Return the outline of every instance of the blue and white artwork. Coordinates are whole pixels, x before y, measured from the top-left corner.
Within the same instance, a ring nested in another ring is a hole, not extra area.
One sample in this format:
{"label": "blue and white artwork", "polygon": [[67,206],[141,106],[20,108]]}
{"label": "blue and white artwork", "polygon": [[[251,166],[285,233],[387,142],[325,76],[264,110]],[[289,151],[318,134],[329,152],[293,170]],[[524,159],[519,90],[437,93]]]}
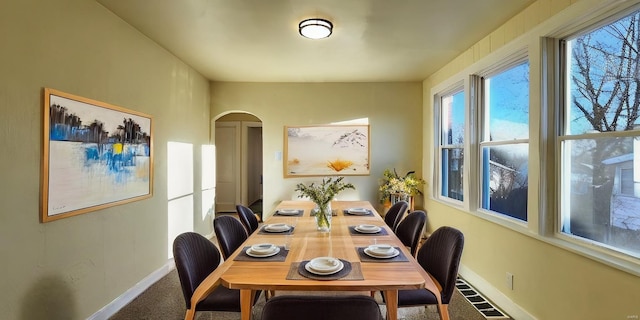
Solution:
{"label": "blue and white artwork", "polygon": [[44,166],[47,185],[44,186],[46,213],[43,217],[44,221],[69,215],[100,209],[109,206],[140,199],[151,195],[152,169],[151,118],[146,115],[49,89],[45,93],[45,101],[48,112],[48,124],[44,124],[48,131],[48,138],[45,142],[45,153],[48,157]]}

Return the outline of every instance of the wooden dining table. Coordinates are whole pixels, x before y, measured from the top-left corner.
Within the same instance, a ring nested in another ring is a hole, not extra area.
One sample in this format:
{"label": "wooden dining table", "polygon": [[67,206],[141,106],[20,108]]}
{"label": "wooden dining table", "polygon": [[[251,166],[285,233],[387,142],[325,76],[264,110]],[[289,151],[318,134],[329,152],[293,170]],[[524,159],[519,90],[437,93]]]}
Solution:
{"label": "wooden dining table", "polygon": [[[441,309],[439,285],[417,262],[408,250],[385,223],[382,218],[368,201],[333,201],[331,204],[333,213],[330,232],[321,232],[316,229],[315,218],[311,214],[316,205],[310,201],[282,201],[275,210],[294,209],[301,210],[301,216],[271,214],[264,224],[276,224],[285,223],[294,227],[291,232],[279,233],[266,232],[259,227],[240,247],[196,288],[190,303],[194,306],[203,299],[218,285],[240,290],[241,320],[250,320],[255,294],[260,290],[273,292],[282,291],[348,291],[371,292],[380,291],[384,293],[388,320],[396,320],[398,307],[398,290],[423,288],[434,293]],[[339,279],[329,280],[318,277],[305,277],[300,265],[316,257],[333,257],[344,261],[351,269],[348,276]],[[362,253],[362,249],[372,244],[388,244],[398,248],[401,259],[388,260],[382,259],[367,259]],[[249,246],[261,243],[270,243],[281,247],[280,259],[249,259],[246,255],[246,251]],[[353,227],[361,224],[372,224],[382,227],[382,231],[376,234],[359,234],[353,231]],[[370,210],[370,215],[351,215],[344,211],[351,208],[362,208]],[[193,307],[185,315],[185,320],[192,320],[196,312]],[[449,318],[441,314],[442,319]]]}

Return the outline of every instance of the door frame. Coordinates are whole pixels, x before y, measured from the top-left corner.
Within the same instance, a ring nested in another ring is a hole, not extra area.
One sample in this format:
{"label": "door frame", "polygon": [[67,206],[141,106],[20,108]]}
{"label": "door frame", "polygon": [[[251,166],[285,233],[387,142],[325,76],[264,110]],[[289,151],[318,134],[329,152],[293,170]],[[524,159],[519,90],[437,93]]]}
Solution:
{"label": "door frame", "polygon": [[[248,173],[248,166],[249,166],[247,154],[248,155],[249,142],[248,144],[249,133],[248,135],[249,128],[255,128],[257,127],[262,128],[262,122],[241,121],[241,147],[242,151],[241,162],[241,181],[242,185],[241,190],[241,203],[248,205],[251,205],[248,202],[248,188],[249,184]],[[261,193],[261,199],[262,199],[264,191],[262,188]],[[263,140],[259,143],[263,144]]]}
{"label": "door frame", "polygon": [[[235,206],[241,197],[241,176],[242,166],[239,168],[231,168],[234,181],[234,199],[233,203],[220,203],[217,196],[218,180],[217,182],[219,165],[216,160],[216,188],[215,211],[218,212],[235,212]],[[214,133],[218,126],[219,127],[233,128],[235,132],[234,143],[235,146],[234,151],[234,157],[237,159],[242,159],[242,153],[241,149],[242,141],[241,134],[242,136],[240,121],[220,121],[222,122],[215,121]],[[220,152],[216,147],[216,154]],[[216,134],[215,139],[220,139]],[[214,143],[217,147],[217,144],[214,139]]]}

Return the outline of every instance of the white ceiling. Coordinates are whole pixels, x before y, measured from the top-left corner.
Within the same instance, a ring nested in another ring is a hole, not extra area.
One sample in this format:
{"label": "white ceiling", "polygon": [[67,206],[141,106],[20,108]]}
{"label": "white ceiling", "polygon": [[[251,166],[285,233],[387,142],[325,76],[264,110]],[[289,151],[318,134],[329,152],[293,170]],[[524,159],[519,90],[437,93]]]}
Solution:
{"label": "white ceiling", "polygon": [[[213,81],[280,82],[350,82],[421,81],[536,0],[267,0],[96,0],[102,5],[208,78]],[[328,39],[314,40],[301,37],[296,27],[301,20],[314,17],[326,18],[334,23],[333,34]]]}

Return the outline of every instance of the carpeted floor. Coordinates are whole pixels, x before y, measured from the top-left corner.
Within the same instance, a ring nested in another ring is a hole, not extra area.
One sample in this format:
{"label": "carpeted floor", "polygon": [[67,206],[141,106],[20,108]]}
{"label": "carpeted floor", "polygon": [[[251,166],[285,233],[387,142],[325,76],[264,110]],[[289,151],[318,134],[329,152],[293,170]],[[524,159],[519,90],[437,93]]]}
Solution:
{"label": "carpeted floor", "polygon": [[[177,274],[174,270],[153,285],[113,316],[110,320],[154,319],[153,320],[163,319],[176,320],[184,318],[186,308]],[[457,290],[449,306],[451,319],[470,320],[483,320],[485,319]],[[425,307],[399,308],[398,319],[413,320],[430,320],[440,319],[435,306]],[[196,312],[196,320],[231,320],[240,319],[240,314],[231,312]],[[259,320],[265,300],[262,295],[253,310],[253,320]],[[333,292],[305,292],[305,294],[341,294]],[[379,302],[384,315],[386,311],[378,293],[376,298]],[[276,292],[276,295],[290,293],[292,292]]]}

